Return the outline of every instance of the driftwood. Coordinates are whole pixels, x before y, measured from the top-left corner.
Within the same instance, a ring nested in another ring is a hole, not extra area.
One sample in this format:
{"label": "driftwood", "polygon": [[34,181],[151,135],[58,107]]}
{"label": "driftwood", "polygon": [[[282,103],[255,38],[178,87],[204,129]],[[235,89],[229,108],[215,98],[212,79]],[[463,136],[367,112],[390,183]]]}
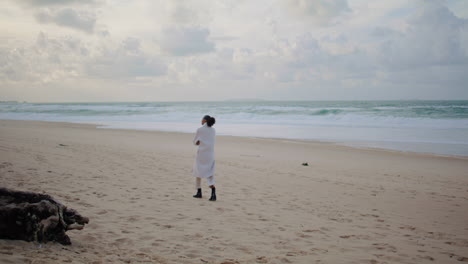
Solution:
{"label": "driftwood", "polygon": [[64,232],[74,229],[81,230],[89,221],[88,217],[83,217],[76,211],[65,206],[49,195],[30,192],[15,191],[10,189],[0,188],[0,239],[15,239],[40,242],[56,241],[64,245],[71,245],[70,239]]}

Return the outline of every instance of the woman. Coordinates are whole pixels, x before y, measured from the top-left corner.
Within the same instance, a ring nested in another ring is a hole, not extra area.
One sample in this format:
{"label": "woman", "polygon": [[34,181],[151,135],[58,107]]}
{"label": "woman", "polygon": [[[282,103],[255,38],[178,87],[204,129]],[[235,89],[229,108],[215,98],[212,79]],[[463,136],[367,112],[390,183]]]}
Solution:
{"label": "woman", "polygon": [[194,139],[193,143],[198,146],[198,150],[193,168],[193,176],[196,177],[196,182],[197,194],[192,197],[197,198],[202,198],[201,182],[201,178],[206,178],[209,186],[211,189],[211,196],[210,201],[216,201],[216,193],[214,175],[215,164],[214,157],[214,152],[215,136],[216,132],[214,128],[212,127],[215,123],[215,118],[205,115],[201,121],[202,127],[198,128]]}

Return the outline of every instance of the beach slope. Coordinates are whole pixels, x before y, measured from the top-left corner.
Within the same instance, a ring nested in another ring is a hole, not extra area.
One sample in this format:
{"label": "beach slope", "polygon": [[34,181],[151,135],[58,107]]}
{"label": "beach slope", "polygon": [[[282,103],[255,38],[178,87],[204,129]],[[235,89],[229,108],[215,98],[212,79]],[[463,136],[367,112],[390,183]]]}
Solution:
{"label": "beach slope", "polygon": [[227,137],[218,136],[216,146],[216,175],[218,202],[209,202],[209,188],[203,188],[203,199],[191,198],[195,191],[191,170],[196,151],[191,134],[143,131],[98,129],[92,125],[27,121],[0,120],[0,186],[9,188],[46,193],[91,219],[90,224],[80,231],[70,231],[71,247],[54,243],[40,244],[21,241],[0,240],[0,263],[276,263],[455,263],[468,262],[468,160],[464,158],[438,157],[427,155],[352,148],[326,143],[308,141]]}

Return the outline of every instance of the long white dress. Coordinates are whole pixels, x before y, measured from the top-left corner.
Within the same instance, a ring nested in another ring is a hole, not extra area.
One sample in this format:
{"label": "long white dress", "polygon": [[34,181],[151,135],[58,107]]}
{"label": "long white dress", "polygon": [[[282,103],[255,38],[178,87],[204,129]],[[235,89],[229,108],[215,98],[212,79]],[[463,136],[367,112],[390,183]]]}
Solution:
{"label": "long white dress", "polygon": [[214,156],[214,149],[216,130],[212,127],[208,127],[206,122],[202,127],[198,128],[195,136],[193,142],[196,146],[196,141],[200,141],[192,173],[194,177],[204,178],[208,178],[214,176],[215,163]]}

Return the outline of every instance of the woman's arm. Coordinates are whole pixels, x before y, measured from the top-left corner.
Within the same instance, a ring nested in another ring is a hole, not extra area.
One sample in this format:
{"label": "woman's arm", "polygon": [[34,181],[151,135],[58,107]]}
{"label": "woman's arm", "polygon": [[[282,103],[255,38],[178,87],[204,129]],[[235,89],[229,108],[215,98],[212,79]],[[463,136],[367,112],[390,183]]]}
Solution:
{"label": "woman's arm", "polygon": [[198,146],[200,144],[200,140],[199,135],[200,133],[198,128],[195,136],[193,140],[193,144]]}

